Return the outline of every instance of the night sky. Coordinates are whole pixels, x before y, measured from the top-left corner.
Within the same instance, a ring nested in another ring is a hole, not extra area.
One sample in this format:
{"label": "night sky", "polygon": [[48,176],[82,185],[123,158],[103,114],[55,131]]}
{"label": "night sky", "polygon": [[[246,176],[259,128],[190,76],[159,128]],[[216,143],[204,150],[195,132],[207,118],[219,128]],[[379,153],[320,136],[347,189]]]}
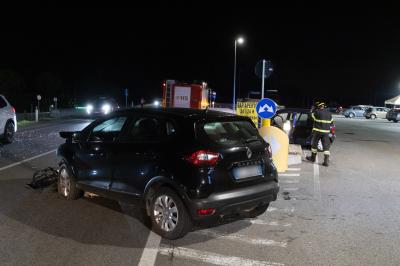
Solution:
{"label": "night sky", "polygon": [[[286,8],[218,10],[208,8],[112,9],[41,9],[34,12],[20,11],[12,15],[2,9],[3,25],[0,47],[1,55],[0,70],[18,72],[18,78],[23,80],[23,89],[8,91],[0,86],[0,94],[8,93],[17,108],[28,109],[36,94],[40,93],[48,100],[58,94],[62,105],[81,103],[92,97],[104,95],[113,96],[123,103],[122,90],[129,87],[129,98],[136,103],[143,97],[148,101],[161,96],[161,83],[163,79],[194,80],[205,80],[217,93],[217,102],[231,102],[233,76],[234,38],[240,35],[246,39],[245,45],[238,48],[238,94],[245,98],[250,90],[260,90],[261,82],[254,74],[254,67],[258,60],[264,58],[273,61],[275,71],[267,81],[267,88],[279,91],[280,103],[289,106],[307,107],[315,99],[338,103],[344,106],[355,104],[368,104],[383,105],[384,100],[400,94],[400,21],[395,7],[346,9],[325,7],[306,8],[292,6]],[[50,84],[56,84],[54,92]]]}

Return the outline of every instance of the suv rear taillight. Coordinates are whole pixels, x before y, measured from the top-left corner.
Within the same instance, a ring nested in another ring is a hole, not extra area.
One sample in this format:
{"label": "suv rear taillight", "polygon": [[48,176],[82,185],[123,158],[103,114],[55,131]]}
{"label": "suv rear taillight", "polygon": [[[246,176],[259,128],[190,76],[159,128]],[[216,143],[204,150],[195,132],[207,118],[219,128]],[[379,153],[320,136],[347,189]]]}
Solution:
{"label": "suv rear taillight", "polygon": [[16,113],[16,110],[13,106],[12,109],[13,113]]}
{"label": "suv rear taillight", "polygon": [[221,154],[203,150],[200,150],[195,152],[189,156],[185,158],[187,161],[196,166],[215,166],[219,159],[220,159],[220,155]]}

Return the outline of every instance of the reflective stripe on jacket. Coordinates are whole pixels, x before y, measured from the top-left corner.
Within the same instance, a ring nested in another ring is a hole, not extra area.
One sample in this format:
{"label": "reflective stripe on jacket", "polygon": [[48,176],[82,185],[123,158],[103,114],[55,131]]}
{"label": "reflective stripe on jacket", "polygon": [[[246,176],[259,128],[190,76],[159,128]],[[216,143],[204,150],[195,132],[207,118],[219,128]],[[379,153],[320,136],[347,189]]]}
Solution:
{"label": "reflective stripe on jacket", "polygon": [[333,121],[331,113],[325,110],[317,110],[311,115],[314,122],[313,131],[316,131],[322,133],[330,133],[330,126]]}

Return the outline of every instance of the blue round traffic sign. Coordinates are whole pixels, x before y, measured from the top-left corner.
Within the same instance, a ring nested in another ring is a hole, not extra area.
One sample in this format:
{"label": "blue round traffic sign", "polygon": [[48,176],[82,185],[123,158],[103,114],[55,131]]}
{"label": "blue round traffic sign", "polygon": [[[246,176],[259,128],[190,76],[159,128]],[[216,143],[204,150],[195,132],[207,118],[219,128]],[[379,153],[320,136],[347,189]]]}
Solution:
{"label": "blue round traffic sign", "polygon": [[259,101],[256,106],[256,111],[259,117],[264,119],[268,119],[274,116],[276,112],[277,108],[277,107],[276,103],[272,100],[268,98],[264,98]]}

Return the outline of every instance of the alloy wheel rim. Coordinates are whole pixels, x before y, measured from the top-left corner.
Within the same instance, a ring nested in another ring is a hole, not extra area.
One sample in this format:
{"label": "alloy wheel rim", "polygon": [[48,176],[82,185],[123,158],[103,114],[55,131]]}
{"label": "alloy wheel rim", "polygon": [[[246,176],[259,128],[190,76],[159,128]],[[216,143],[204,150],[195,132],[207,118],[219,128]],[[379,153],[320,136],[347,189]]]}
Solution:
{"label": "alloy wheel rim", "polygon": [[167,232],[173,231],[176,227],[178,223],[178,209],[176,204],[172,198],[166,195],[160,195],[156,200],[154,204],[153,213],[156,224],[160,226],[161,229]]}
{"label": "alloy wheel rim", "polygon": [[70,191],[70,182],[68,174],[65,168],[64,167],[61,171],[60,175],[59,186],[59,190],[61,194],[65,197],[66,197],[69,195]]}

